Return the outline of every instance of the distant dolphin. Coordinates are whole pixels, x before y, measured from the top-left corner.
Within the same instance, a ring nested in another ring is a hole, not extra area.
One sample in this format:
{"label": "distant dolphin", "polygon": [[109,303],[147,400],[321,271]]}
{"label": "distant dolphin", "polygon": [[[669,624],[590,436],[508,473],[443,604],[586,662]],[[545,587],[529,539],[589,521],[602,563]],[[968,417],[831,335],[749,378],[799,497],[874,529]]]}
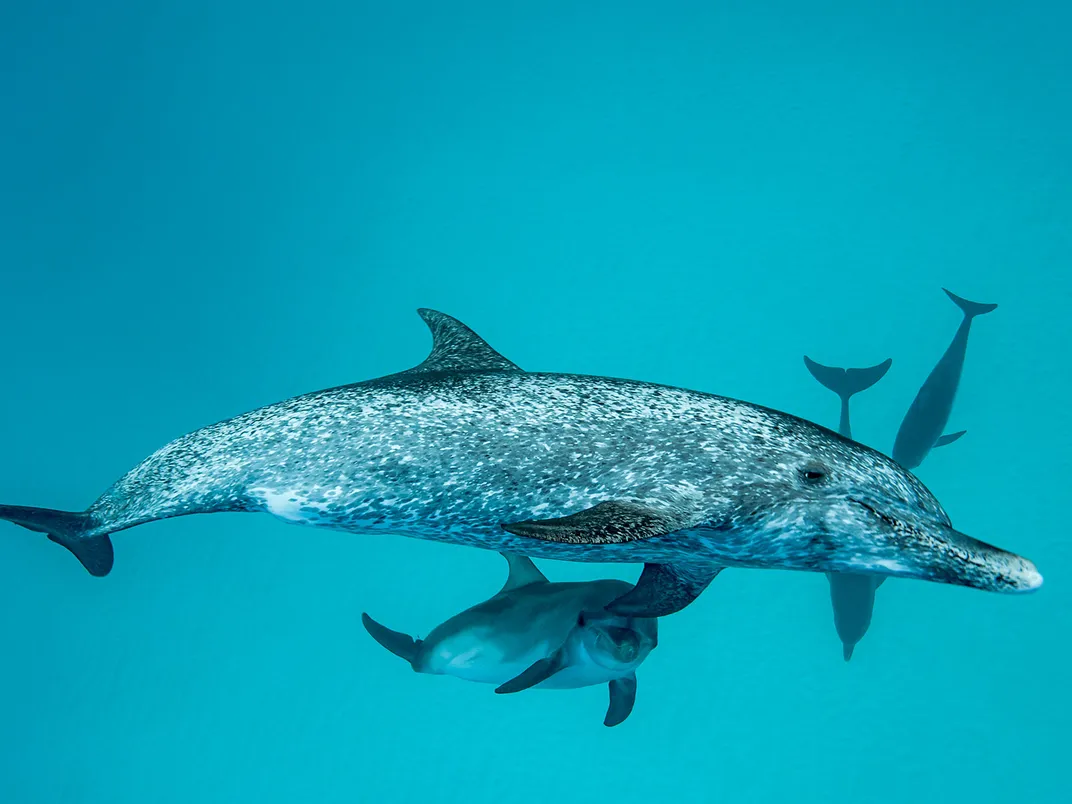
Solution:
{"label": "distant dolphin", "polygon": [[[872,618],[875,592],[884,580],[883,576],[836,573],[827,573],[836,629],[843,644],[843,655],[846,662],[851,658],[855,646],[867,632]],[[852,368],[848,369],[824,366],[805,356],[804,361],[809,371],[822,385],[838,394],[841,400],[839,433],[847,438],[852,438],[849,408],[849,401],[852,396],[869,388],[883,378],[892,364],[892,359],[888,359],[877,365],[860,369]]]}
{"label": "distant dolphin", "polygon": [[943,288],[946,294],[960,307],[965,315],[951,343],[920,389],[902,422],[895,439],[892,458],[909,470],[919,466],[933,447],[946,445],[963,436],[966,431],[942,435],[951,412],[963,368],[971,322],[974,317],[993,311],[998,305],[968,301]]}
{"label": "distant dolphin", "polygon": [[[458,320],[429,309],[419,311],[433,334],[432,352],[420,365],[393,375],[299,396],[210,425],[174,440],[143,460],[81,512],[0,504],[0,516],[68,548],[93,576],[108,575],[114,560],[110,534],[159,519],[216,512],[268,512],[289,523],[359,533],[384,532],[557,560],[646,564],[636,586],[609,607],[616,614],[659,618],[685,608],[728,566],[892,575],[1006,593],[1030,592],[1042,586],[1043,578],[1031,561],[958,532],[934,495],[909,471],[885,455],[790,414],[723,397],[635,380],[522,371]],[[292,535],[286,549],[301,551],[301,534]]]}
{"label": "distant dolphin", "polygon": [[[416,672],[454,676],[465,680],[499,685],[495,692],[510,693],[529,688],[567,689],[608,683],[611,700],[603,724],[614,727],[625,720],[633,709],[637,687],[636,669],[657,645],[657,619],[606,616],[601,609],[633,587],[617,579],[575,583],[550,583],[529,558],[503,554],[509,563],[509,576],[502,590],[491,598],[460,613],[433,629],[426,640],[417,640],[405,634],[390,630],[363,613],[362,621],[369,634],[386,649],[410,663]],[[586,610],[600,613],[594,620],[585,617]]]}

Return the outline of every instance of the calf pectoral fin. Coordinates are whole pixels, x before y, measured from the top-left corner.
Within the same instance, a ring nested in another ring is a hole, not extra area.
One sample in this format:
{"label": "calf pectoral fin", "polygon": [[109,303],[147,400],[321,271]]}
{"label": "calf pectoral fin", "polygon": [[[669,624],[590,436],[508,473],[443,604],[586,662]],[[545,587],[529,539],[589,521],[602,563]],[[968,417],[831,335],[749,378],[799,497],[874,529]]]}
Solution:
{"label": "calf pectoral fin", "polygon": [[362,622],[366,630],[379,644],[390,652],[412,664],[417,656],[421,642],[406,634],[389,629],[371,618],[367,613],[362,613]]}
{"label": "calf pectoral fin", "polygon": [[659,564],[647,563],[635,587],[613,601],[605,607],[608,612],[618,615],[646,618],[655,618],[672,614],[686,607],[706,588],[723,568],[715,566],[694,567],[685,565]]}
{"label": "calf pectoral fin", "polygon": [[634,706],[637,692],[637,680],[635,673],[622,678],[616,679],[609,682],[609,704],[604,721],[604,726],[611,727],[618,725],[628,718]]}
{"label": "calf pectoral fin", "polygon": [[506,694],[518,692],[535,686],[551,677],[564,668],[566,663],[564,652],[560,649],[549,657],[537,661],[519,675],[496,688],[495,693],[500,694]]}
{"label": "calf pectoral fin", "polygon": [[934,445],[935,448],[945,446],[953,443],[966,434],[966,430],[943,435],[937,439]]}
{"label": "calf pectoral fin", "polygon": [[566,517],[501,524],[502,529],[515,535],[559,543],[578,544],[619,544],[663,535],[687,527],[690,523],[675,515],[635,502],[615,500],[602,502],[592,507]]}

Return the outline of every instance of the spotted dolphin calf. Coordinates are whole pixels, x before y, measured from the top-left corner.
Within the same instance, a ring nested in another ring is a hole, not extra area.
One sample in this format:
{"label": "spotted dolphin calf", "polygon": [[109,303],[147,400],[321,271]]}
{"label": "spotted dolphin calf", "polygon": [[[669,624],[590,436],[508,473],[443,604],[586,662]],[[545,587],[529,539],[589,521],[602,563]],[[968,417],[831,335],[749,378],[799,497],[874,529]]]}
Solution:
{"label": "spotted dolphin calf", "polygon": [[608,684],[610,700],[603,724],[614,727],[624,721],[633,709],[637,689],[636,670],[657,645],[657,619],[624,617],[586,619],[585,612],[597,612],[632,588],[631,584],[615,580],[551,584],[528,558],[503,554],[509,564],[509,576],[502,590],[491,598],[460,613],[433,629],[425,640],[418,640],[387,628],[363,613],[362,620],[366,630],[381,646],[408,662],[416,672],[454,676],[466,680],[497,685],[496,693],[511,693],[530,688],[565,689]]}
{"label": "spotted dolphin calf", "polygon": [[1043,579],[1031,561],[955,531],[945,510],[923,484],[902,466],[880,453],[792,415],[733,399],[636,380],[522,371],[456,319],[428,309],[419,311],[433,333],[432,353],[420,365],[397,374],[299,396],[206,427],[172,441],[132,469],[82,513],[30,507],[0,506],[0,516],[63,545],[94,575],[107,575],[114,561],[110,534],[163,518],[211,512],[267,512],[287,522],[345,531],[388,532],[542,558],[575,561],[645,563],[637,585],[608,606],[608,613],[657,618],[680,610],[696,598],[725,566],[891,575],[1004,592],[1032,591]]}
{"label": "spotted dolphin calf", "polygon": [[[851,659],[855,646],[865,635],[871,623],[876,590],[884,580],[884,576],[863,574],[827,573],[836,630],[843,645],[843,657],[846,662]],[[825,387],[835,392],[841,400],[840,418],[838,432],[846,438],[852,439],[849,399],[854,395],[868,389],[884,377],[892,364],[892,358],[867,368],[844,368],[824,366],[805,356],[804,361],[810,373]]]}
{"label": "spotted dolphin calf", "polygon": [[949,419],[962,372],[971,324],[974,317],[990,312],[997,308],[996,304],[971,302],[943,289],[952,301],[960,307],[964,315],[951,343],[918,392],[903,420],[897,433],[892,453],[893,459],[908,469],[914,469],[920,465],[933,447],[947,445],[964,435],[965,431],[942,435]]}

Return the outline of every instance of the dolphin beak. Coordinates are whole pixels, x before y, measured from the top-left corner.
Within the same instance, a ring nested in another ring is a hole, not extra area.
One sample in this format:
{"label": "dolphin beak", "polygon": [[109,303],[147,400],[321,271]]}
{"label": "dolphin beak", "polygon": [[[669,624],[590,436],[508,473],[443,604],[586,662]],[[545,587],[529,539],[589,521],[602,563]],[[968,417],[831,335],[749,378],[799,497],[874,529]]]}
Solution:
{"label": "dolphin beak", "polygon": [[1018,560],[1019,565],[1015,576],[1017,583],[1016,587],[1007,591],[1015,593],[1033,592],[1040,588],[1043,584],[1043,577],[1032,562],[1024,558],[1017,556],[1012,557]]}
{"label": "dolphin beak", "polygon": [[968,536],[941,522],[921,522],[896,508],[884,510],[866,500],[852,500],[867,512],[872,526],[877,525],[884,545],[894,548],[894,559],[872,556],[876,569],[882,568],[894,575],[901,575],[1002,593],[1023,593],[1035,591],[1042,586],[1043,579],[1037,568],[1030,560]]}

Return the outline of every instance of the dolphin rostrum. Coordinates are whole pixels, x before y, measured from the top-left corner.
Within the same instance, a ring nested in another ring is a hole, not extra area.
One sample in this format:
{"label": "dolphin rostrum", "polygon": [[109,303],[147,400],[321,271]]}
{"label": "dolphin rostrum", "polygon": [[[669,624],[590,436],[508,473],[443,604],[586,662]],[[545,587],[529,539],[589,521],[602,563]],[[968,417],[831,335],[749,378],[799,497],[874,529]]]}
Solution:
{"label": "dolphin rostrum", "polygon": [[909,469],[914,469],[920,465],[932,448],[949,444],[964,435],[965,431],[942,435],[951,412],[963,368],[971,323],[974,317],[997,309],[997,304],[971,302],[943,289],[950,299],[960,307],[964,315],[951,343],[918,392],[902,422],[896,436],[892,456],[897,462]]}
{"label": "dolphin rostrum", "polygon": [[[617,726],[630,715],[637,691],[636,669],[657,645],[657,619],[601,616],[602,609],[633,586],[617,579],[551,584],[528,558],[504,554],[509,564],[509,576],[503,588],[491,598],[464,611],[436,627],[423,641],[389,629],[363,613],[362,621],[369,634],[383,647],[410,663],[415,672],[455,676],[465,680],[498,685],[496,693],[510,693],[532,688],[568,689],[608,683],[610,699],[604,725]],[[600,616],[586,619],[586,611]]]}
{"label": "dolphin rostrum", "polygon": [[[843,657],[846,662],[851,659],[855,646],[866,633],[871,623],[876,591],[885,578],[879,575],[839,573],[827,573],[836,629],[843,646]],[[838,433],[846,438],[852,439],[849,402],[852,396],[869,388],[883,378],[892,364],[892,359],[888,359],[879,364],[866,368],[844,368],[824,366],[805,356],[804,362],[811,374],[825,387],[835,392],[841,400],[840,419]]]}
{"label": "dolphin rostrum", "polygon": [[113,564],[110,534],[150,521],[190,514],[230,511],[268,512],[288,522],[354,532],[388,532],[550,559],[646,564],[637,585],[608,607],[613,613],[655,617],[677,612],[698,596],[724,566],[893,575],[1003,592],[1032,591],[1043,581],[1031,561],[957,532],[938,501],[917,478],[890,458],[810,422],[761,406],[695,391],[624,379],[524,371],[496,352],[469,328],[447,315],[426,309],[419,311],[433,333],[432,352],[422,364],[397,374],[299,396],[205,427],[166,445],[131,470],[82,513],[0,505],[0,517],[41,533],[68,548],[93,575],[107,575]]}

